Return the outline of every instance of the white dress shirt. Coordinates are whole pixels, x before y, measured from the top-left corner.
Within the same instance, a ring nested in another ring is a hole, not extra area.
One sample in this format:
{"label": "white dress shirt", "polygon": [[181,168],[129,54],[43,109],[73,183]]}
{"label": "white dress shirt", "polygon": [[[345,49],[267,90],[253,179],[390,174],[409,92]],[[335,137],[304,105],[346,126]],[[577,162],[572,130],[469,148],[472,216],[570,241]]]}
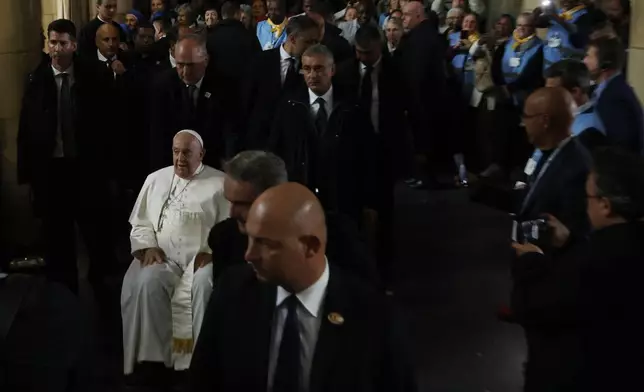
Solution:
{"label": "white dress shirt", "polygon": [[[117,56],[116,55],[111,58],[111,60],[108,60],[97,48],[97,52],[98,60],[104,63],[107,63],[108,61],[112,61],[112,62],[117,60]],[[116,72],[113,72],[115,80],[117,75]]]}
{"label": "white dress shirt", "polygon": [[[74,73],[73,64],[69,68],[62,72],[58,70],[52,66],[53,73],[57,88],[57,101],[58,109],[60,106],[60,97],[62,85],[62,77],[59,76],[62,74],[69,74],[68,78],[70,87],[74,85]],[[58,125],[57,123],[56,143],[53,154],[53,158],[59,158],[64,156],[63,150],[63,146],[61,125],[61,121],[60,116],[57,116]]]}
{"label": "white dress shirt", "polygon": [[[378,134],[379,130],[379,87],[378,85],[379,75],[381,68],[382,57],[374,63],[373,68],[371,75],[372,87],[372,100],[370,110],[370,116],[374,129]],[[360,87],[360,93],[362,90],[362,81],[365,75],[366,71],[366,65],[360,62],[360,74],[361,78]]]}
{"label": "white dress shirt", "polygon": [[[322,321],[323,303],[325,297],[329,279],[329,267],[327,261],[324,272],[316,282],[308,288],[296,294],[299,301],[296,310],[299,328],[301,347],[300,355],[301,373],[301,391],[305,392],[309,391],[309,383],[312,364],[320,327]],[[269,361],[268,392],[272,391],[274,377],[276,370],[282,336],[288,312],[287,306],[282,304],[292,294],[281,287],[277,287],[276,307],[273,322],[272,336]]]}
{"label": "white dress shirt", "polygon": [[319,96],[309,89],[309,93],[310,107],[313,118],[317,116],[320,106],[316,101],[319,97],[325,100],[325,109],[327,114],[327,118],[330,117],[333,106],[333,87],[331,86],[327,92],[323,95]]}
{"label": "white dress shirt", "polygon": [[169,60],[172,68],[176,68],[177,65],[176,60],[172,55],[173,54],[169,54]]}
{"label": "white dress shirt", "polygon": [[280,46],[280,57],[281,77],[281,81],[282,85],[284,84],[290,64],[290,59],[293,58],[297,63],[297,59],[286,52],[283,46],[284,45]]}

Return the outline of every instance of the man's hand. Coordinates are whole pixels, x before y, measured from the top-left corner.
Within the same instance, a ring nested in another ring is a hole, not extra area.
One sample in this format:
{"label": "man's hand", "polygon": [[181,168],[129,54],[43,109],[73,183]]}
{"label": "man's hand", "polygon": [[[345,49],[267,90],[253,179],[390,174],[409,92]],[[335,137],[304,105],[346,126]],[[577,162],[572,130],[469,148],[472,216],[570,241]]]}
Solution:
{"label": "man's hand", "polygon": [[148,248],[145,252],[143,261],[142,265],[145,266],[143,267],[155,264],[161,264],[165,261],[166,257],[162,249],[158,248]]}
{"label": "man's hand", "polygon": [[195,258],[194,267],[195,271],[203,267],[212,262],[212,254],[202,252],[197,254]]}
{"label": "man's hand", "polygon": [[113,71],[114,72],[118,75],[121,75],[126,72],[126,69],[122,62],[120,60],[116,60],[110,64]]}
{"label": "man's hand", "polygon": [[120,49],[124,51],[130,50],[129,49],[129,48],[127,44],[128,43],[120,43],[119,46]]}
{"label": "man's hand", "polygon": [[545,214],[547,221],[548,226],[552,229],[552,243],[553,247],[558,248],[562,248],[567,242],[570,236],[570,232],[568,228],[554,216],[549,214]]}
{"label": "man's hand", "polygon": [[511,247],[515,250],[517,257],[520,257],[527,253],[538,253],[543,254],[543,252],[540,248],[533,244],[529,243],[522,244],[517,242],[513,242]]}

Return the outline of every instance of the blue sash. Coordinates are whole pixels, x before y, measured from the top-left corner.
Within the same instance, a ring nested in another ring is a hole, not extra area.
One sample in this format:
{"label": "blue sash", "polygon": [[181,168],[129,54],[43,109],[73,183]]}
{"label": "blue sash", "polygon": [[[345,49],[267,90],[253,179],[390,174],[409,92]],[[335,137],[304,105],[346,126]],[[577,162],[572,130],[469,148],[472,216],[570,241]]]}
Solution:
{"label": "blue sash", "polygon": [[287,36],[285,28],[277,38],[271,31],[272,29],[268,21],[262,21],[257,24],[256,34],[257,32],[257,37],[262,48],[262,50],[269,50],[281,46],[286,40]]}
{"label": "blue sash", "polygon": [[[584,52],[583,48],[577,48],[573,46],[570,40],[570,35],[566,29],[558,23],[552,22],[548,30],[546,37],[546,42],[544,46],[544,72],[548,70],[551,65],[565,59],[574,59],[583,60]],[[572,19],[567,23],[574,24],[579,18],[588,13],[587,9],[581,9],[573,14]]]}

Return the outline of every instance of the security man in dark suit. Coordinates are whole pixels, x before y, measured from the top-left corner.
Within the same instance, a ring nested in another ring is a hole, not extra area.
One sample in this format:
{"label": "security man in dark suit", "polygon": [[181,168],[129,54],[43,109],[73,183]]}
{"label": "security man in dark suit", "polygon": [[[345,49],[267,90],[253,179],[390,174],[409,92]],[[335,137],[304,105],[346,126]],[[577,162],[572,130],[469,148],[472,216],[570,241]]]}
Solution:
{"label": "security man in dark suit", "polygon": [[259,53],[252,64],[244,91],[244,108],[249,117],[246,136],[244,141],[246,149],[252,148],[265,149],[272,120],[278,104],[284,93],[301,87],[304,83],[299,71],[301,66],[300,56],[309,47],[319,42],[319,32],[317,24],[307,16],[299,16],[290,19],[286,27],[287,39],[282,46]]}
{"label": "security man in dark suit", "polygon": [[79,54],[83,56],[88,56],[91,58],[95,55],[97,48],[95,39],[97,30],[104,24],[110,24],[116,28],[121,42],[126,42],[126,33],[121,29],[119,24],[114,19],[117,9],[117,0],[96,0],[96,4],[97,14],[95,18],[82,27],[79,34],[78,45]]}
{"label": "security man in dark suit", "polygon": [[326,211],[340,212],[349,216],[361,227],[370,228],[375,224],[377,204],[377,154],[376,137],[367,112],[362,109],[358,102],[344,95],[341,90],[332,86],[332,77],[335,72],[335,66],[331,52],[321,44],[309,47],[302,57],[302,69],[307,87],[301,87],[291,93],[279,104],[271,130],[268,149],[284,159],[290,180],[304,184],[317,195]]}
{"label": "security man in dark suit", "polygon": [[327,235],[323,209],[313,193],[300,184],[288,183],[268,189],[252,204],[246,224],[249,239],[246,258],[250,264],[232,268],[217,282],[205,316],[204,323],[191,363],[192,391],[257,392],[271,391],[280,392],[312,391],[327,392],[415,391],[415,380],[404,349],[403,338],[397,331],[399,319],[393,315],[384,297],[362,282],[329,263],[326,256]]}
{"label": "security man in dark suit", "polygon": [[226,103],[215,76],[206,72],[209,59],[207,52],[205,39],[199,35],[188,35],[180,38],[175,47],[176,68],[162,72],[156,77],[151,90],[150,123],[150,152],[152,171],[167,166],[167,162],[171,161],[173,136],[178,132],[185,129],[195,130],[203,137],[206,151],[204,164],[217,168],[221,167],[225,145],[224,134],[233,133],[229,128],[234,124],[231,119],[236,116],[236,108],[230,102]]}
{"label": "security man in dark suit", "polygon": [[330,11],[327,3],[323,2],[311,1],[313,4],[305,14],[309,16],[318,24],[321,33],[320,43],[326,46],[332,53],[336,62],[339,64],[353,57],[353,51],[351,46],[347,40],[341,36],[342,30],[327,21],[330,17],[334,17]]}
{"label": "security man in dark suit", "polygon": [[[287,182],[287,173],[284,161],[271,152],[249,150],[241,152],[225,164],[224,195],[231,204],[230,218],[217,224],[211,229],[208,240],[208,244],[213,253],[213,272],[216,280],[228,267],[245,263],[244,256],[248,241],[246,234],[245,224],[250,207],[257,197],[267,189]],[[326,217],[329,241],[327,251],[332,264],[336,265],[369,283],[378,284],[378,278],[375,264],[357,226],[350,218],[338,213],[327,213]]]}
{"label": "security man in dark suit", "polygon": [[379,235],[377,255],[383,279],[391,280],[391,262],[394,254],[392,241],[393,231],[394,187],[397,180],[409,174],[409,168],[404,166],[411,158],[413,153],[405,142],[409,138],[405,120],[404,101],[398,67],[388,52],[384,53],[380,30],[374,25],[366,24],[359,29],[355,36],[356,45],[354,58],[339,65],[334,79],[337,85],[350,94],[358,98],[363,110],[368,114],[377,138],[377,156],[378,188]]}
{"label": "security man in dark suit", "polygon": [[621,147],[638,154],[644,154],[644,116],[641,105],[633,89],[628,83],[625,76],[622,72],[625,56],[623,47],[618,38],[601,37],[589,43],[584,61],[597,85],[592,97],[598,114],[606,128],[606,134],[610,144]]}
{"label": "security man in dark suit", "polygon": [[75,223],[78,225],[89,254],[90,263],[89,280],[93,285],[101,306],[107,306],[103,281],[104,274],[113,262],[110,234],[109,187],[108,179],[113,177],[115,169],[112,155],[115,150],[108,123],[113,117],[106,117],[105,109],[115,104],[110,99],[108,81],[96,75],[94,65],[75,55],[76,45],[76,28],[70,20],[59,19],[50,23],[47,30],[50,61],[41,63],[29,76],[23,99],[17,140],[18,180],[20,184],[29,184],[33,192],[35,213],[43,219],[44,250],[48,276],[65,284],[76,293],[78,286]]}
{"label": "security man in dark suit", "polygon": [[97,29],[96,36],[96,46],[98,50],[91,59],[87,56],[87,61],[92,61],[97,69],[97,74],[104,79],[112,81],[111,86],[115,98],[120,102],[120,98],[126,94],[127,88],[124,74],[127,72],[131,65],[132,60],[130,55],[119,47],[121,42],[118,34],[119,29],[109,24],[103,24]]}

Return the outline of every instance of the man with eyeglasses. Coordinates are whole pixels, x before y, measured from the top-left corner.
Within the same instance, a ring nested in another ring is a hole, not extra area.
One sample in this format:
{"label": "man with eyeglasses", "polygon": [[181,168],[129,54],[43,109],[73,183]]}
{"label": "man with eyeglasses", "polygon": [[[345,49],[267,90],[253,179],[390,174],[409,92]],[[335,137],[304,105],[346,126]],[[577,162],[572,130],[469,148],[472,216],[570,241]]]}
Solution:
{"label": "man with eyeglasses", "polygon": [[628,390],[639,381],[639,371],[643,363],[641,354],[644,347],[644,321],[638,311],[642,306],[644,294],[641,278],[644,270],[644,158],[614,147],[604,147],[594,151],[592,168],[585,183],[586,212],[594,230],[588,238],[576,235],[556,217],[548,216],[548,224],[553,232],[551,244],[559,250],[554,256],[531,244],[513,244],[518,256],[513,267],[514,285],[512,299],[514,318],[525,328],[530,352],[526,372],[525,391],[589,391]]}

